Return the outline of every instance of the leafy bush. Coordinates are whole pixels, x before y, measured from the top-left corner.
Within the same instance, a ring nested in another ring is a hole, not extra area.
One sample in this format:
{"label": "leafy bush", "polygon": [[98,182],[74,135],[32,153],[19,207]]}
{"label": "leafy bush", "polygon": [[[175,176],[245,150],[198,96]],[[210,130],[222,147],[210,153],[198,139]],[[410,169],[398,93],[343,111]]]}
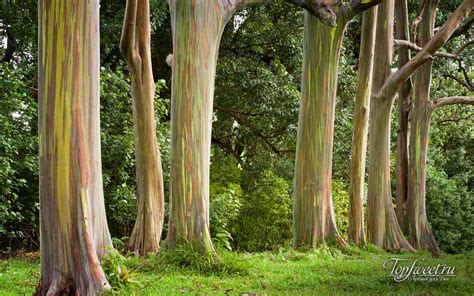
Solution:
{"label": "leafy bush", "polygon": [[2,97],[0,107],[0,241],[1,249],[9,247],[16,248],[21,247],[36,248],[38,237],[38,212],[39,208],[38,191],[38,147],[37,124],[37,104],[34,89],[34,69],[26,67],[15,67],[8,63],[0,63],[0,93]]}
{"label": "leafy bush", "polygon": [[211,235],[215,244],[219,248],[225,248],[232,251],[231,243],[232,239],[230,226],[237,220],[241,207],[242,189],[238,183],[240,176],[240,171],[234,159],[223,155],[218,150],[214,152],[211,168],[210,201],[210,219]]}
{"label": "leafy bush", "polygon": [[101,265],[108,281],[111,287],[113,292],[124,289],[131,284],[135,284],[139,283],[134,280],[134,274],[130,272],[127,266],[127,258],[122,255],[119,251],[113,248],[109,247],[107,249],[103,259]]}
{"label": "leafy bush", "polygon": [[345,190],[343,182],[337,179],[333,179],[332,184],[332,192],[333,204],[336,222],[337,228],[339,232],[343,238],[347,238],[348,221],[349,207],[349,193]]}
{"label": "leafy bush", "polygon": [[427,195],[426,199],[427,203],[427,208],[428,220],[430,223],[434,234],[441,248],[448,253],[457,253],[473,249],[474,245],[474,195],[460,182],[455,179],[449,179],[445,173],[428,166]]}
{"label": "leafy bush", "polygon": [[233,228],[232,234],[235,239],[235,244],[237,248],[249,251],[257,251],[276,248],[290,243],[291,235],[292,214],[291,209],[292,200],[288,193],[289,189],[289,183],[271,171],[267,170],[262,173],[259,179],[255,179],[244,194],[242,200],[242,208],[239,216]]}

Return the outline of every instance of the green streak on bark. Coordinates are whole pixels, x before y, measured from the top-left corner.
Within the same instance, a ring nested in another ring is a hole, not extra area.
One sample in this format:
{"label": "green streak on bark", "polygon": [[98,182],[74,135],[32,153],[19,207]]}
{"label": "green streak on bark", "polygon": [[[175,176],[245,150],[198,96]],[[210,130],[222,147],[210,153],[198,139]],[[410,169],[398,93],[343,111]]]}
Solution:
{"label": "green streak on bark", "polygon": [[[418,68],[414,75],[414,83],[416,86],[414,89],[410,115],[411,130],[415,132],[410,135],[409,150],[409,159],[408,197],[407,201],[408,207],[407,216],[409,240],[414,247],[429,250],[435,254],[439,254],[440,250],[428,223],[426,209],[426,166],[429,134],[430,120],[432,110],[429,101],[432,77],[432,69],[433,63],[430,59]],[[426,45],[432,37],[434,32],[436,9],[439,0],[428,0],[422,18],[419,29],[419,45],[422,47]]]}
{"label": "green streak on bark", "polygon": [[40,206],[41,268],[41,278],[36,293],[38,295],[59,295],[67,290],[83,295],[92,295],[109,288],[99,263],[99,256],[103,251],[104,244],[111,244],[105,220],[102,190],[102,180],[100,164],[100,152],[98,122],[98,82],[99,76],[98,57],[98,1],[78,2],[53,0],[49,1],[39,1],[39,73],[38,77],[39,109]]}
{"label": "green streak on bark", "polygon": [[182,242],[186,242],[217,259],[217,255],[212,244],[209,228],[209,174],[212,114],[215,74],[219,43],[225,25],[235,10],[236,1],[206,0],[185,1],[171,0],[170,5],[173,33],[173,66],[171,146],[170,207],[168,242],[172,246]]}
{"label": "green streak on bark", "polygon": [[302,85],[302,98],[300,106],[295,171],[295,188],[293,220],[293,243],[295,247],[309,246],[313,248],[330,240],[345,244],[337,232],[332,204],[331,189],[333,134],[335,104],[337,85],[337,75],[339,55],[346,24],[342,19],[335,28],[324,25],[316,18],[305,12],[304,59]]}
{"label": "green streak on bark", "polygon": [[393,32],[394,0],[385,0],[378,8],[376,40],[374,72],[369,129],[369,173],[367,207],[367,238],[369,242],[390,251],[413,250],[404,237],[398,223],[392,203],[390,167],[390,145],[391,123],[391,111],[393,104],[393,98],[378,97],[379,90],[390,75],[393,49]]}
{"label": "green streak on bark", "polygon": [[375,29],[377,8],[373,8],[363,13],[363,18],[360,55],[359,58],[359,70],[358,74],[354,116],[351,162],[350,172],[349,205],[349,217],[348,238],[357,245],[365,244],[364,221],[364,210],[363,206],[365,170],[367,147],[367,140],[369,116],[370,100],[372,84],[373,62],[375,43]]}

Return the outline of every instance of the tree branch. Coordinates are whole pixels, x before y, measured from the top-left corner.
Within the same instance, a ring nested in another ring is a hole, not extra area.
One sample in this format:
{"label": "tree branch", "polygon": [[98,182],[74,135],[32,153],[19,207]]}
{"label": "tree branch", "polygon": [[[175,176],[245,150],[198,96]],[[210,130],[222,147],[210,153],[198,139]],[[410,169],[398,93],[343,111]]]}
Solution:
{"label": "tree branch", "polygon": [[447,97],[441,98],[431,101],[431,106],[433,109],[438,108],[444,106],[459,104],[468,105],[474,105],[474,97],[462,96],[453,96],[451,97]]}
{"label": "tree branch", "polygon": [[473,44],[474,44],[474,39],[472,40],[470,40],[466,42],[457,50],[455,54],[458,56],[460,56],[463,51],[468,47]]}
{"label": "tree branch", "polygon": [[[330,4],[326,4],[324,0],[285,0],[291,3],[302,8],[306,9],[309,13],[318,18],[325,24],[334,28],[337,24],[337,16]],[[336,0],[334,5],[339,4],[340,0]]]}
{"label": "tree branch", "polygon": [[454,118],[438,120],[437,123],[439,125],[449,123],[461,123],[463,121],[467,121],[474,117],[474,114],[470,114],[469,116],[460,118]]}
{"label": "tree branch", "polygon": [[427,3],[427,0],[422,0],[422,3],[421,1],[420,6],[417,14],[414,20],[411,25],[411,30],[412,34],[411,41],[416,42],[416,36],[418,24],[419,24],[422,18],[423,13]]}
{"label": "tree branch", "polygon": [[383,98],[392,99],[403,83],[407,81],[412,74],[416,71],[416,69],[432,56],[439,48],[445,44],[452,34],[467,17],[474,7],[474,0],[464,0],[456,10],[451,15],[442,27],[433,37],[419,53],[404,66],[389,77],[382,87],[377,97]]}
{"label": "tree branch", "polygon": [[458,77],[448,73],[444,73],[443,77],[444,76],[446,78],[450,78],[454,80],[458,83],[465,87],[466,88],[470,91],[472,91],[474,90],[472,86],[468,81],[464,82],[463,80]]}
{"label": "tree branch", "polygon": [[466,19],[455,31],[450,38],[451,39],[452,39],[464,34],[469,31],[474,22],[474,15],[472,15]]}
{"label": "tree branch", "polygon": [[[394,45],[398,47],[403,47],[401,46],[417,51],[421,51],[422,49],[421,47],[416,44],[405,40],[395,39],[394,41]],[[433,54],[433,56],[448,58],[457,60],[460,57],[456,54],[455,54],[444,52],[443,52],[438,51]]]}
{"label": "tree branch", "polygon": [[349,15],[349,19],[370,8],[383,2],[383,0],[352,0],[349,7],[350,12]]}

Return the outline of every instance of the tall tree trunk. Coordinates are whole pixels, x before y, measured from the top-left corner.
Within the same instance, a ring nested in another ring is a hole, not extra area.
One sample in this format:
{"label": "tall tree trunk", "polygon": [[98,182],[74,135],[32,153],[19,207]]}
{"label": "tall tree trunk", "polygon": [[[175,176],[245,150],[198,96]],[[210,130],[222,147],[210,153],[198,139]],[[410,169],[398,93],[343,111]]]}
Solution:
{"label": "tall tree trunk", "polygon": [[357,88],[356,92],[353,131],[350,171],[349,204],[349,214],[348,237],[355,245],[365,244],[364,220],[364,209],[363,205],[367,146],[370,101],[372,84],[373,64],[375,41],[375,33],[377,12],[377,8],[373,8],[363,13],[361,41],[361,45],[359,57],[359,66],[357,80]]}
{"label": "tall tree trunk", "polygon": [[302,85],[302,97],[300,105],[295,170],[295,185],[293,216],[293,243],[295,247],[309,246],[313,248],[328,241],[336,241],[342,245],[346,244],[340,236],[336,227],[331,194],[332,160],[335,103],[337,87],[337,79],[340,50],[345,29],[348,22],[356,15],[378,3],[380,1],[366,1],[361,5],[358,0],[350,3],[339,3],[332,7],[332,12],[336,14],[337,23],[335,27],[329,27],[317,18],[306,12],[305,17],[304,44],[304,55]]}
{"label": "tall tree trunk", "polygon": [[172,247],[179,243],[186,242],[193,245],[204,253],[211,255],[217,260],[217,256],[211,240],[209,228],[209,174],[212,118],[214,87],[217,57],[220,39],[226,24],[237,9],[262,2],[264,0],[197,0],[191,1],[169,0],[173,37],[173,71],[171,121],[171,165],[170,188],[170,211],[168,241]]}
{"label": "tall tree trunk", "polygon": [[40,195],[41,279],[36,291],[37,295],[58,295],[64,293],[74,293],[78,295],[94,295],[110,287],[100,266],[99,257],[103,254],[105,245],[111,245],[105,214],[105,209],[103,197],[100,146],[99,101],[99,0],[80,1],[40,0],[39,5],[39,125]]}
{"label": "tall tree trunk", "polygon": [[[370,150],[367,210],[367,234],[369,242],[390,251],[398,251],[402,249],[413,250],[404,237],[398,223],[392,203],[390,169],[390,140],[392,99],[379,98],[373,95],[371,102],[369,152]],[[391,65],[393,49],[394,0],[385,0],[378,8],[376,42],[374,72],[374,79],[372,93],[376,95],[391,73]]]}
{"label": "tall tree trunk", "polygon": [[161,158],[156,136],[156,127],[154,113],[154,102],[155,86],[152,69],[150,42],[150,25],[149,0],[127,0],[125,16],[121,41],[121,50],[127,62],[131,75],[135,140],[136,171],[137,185],[137,196],[138,204],[137,217],[131,237],[128,244],[128,248],[141,255],[159,251],[164,217],[164,196]]}
{"label": "tall tree trunk", "polygon": [[295,191],[294,202],[293,239],[295,247],[307,246],[314,247],[329,240],[343,242],[336,227],[331,195],[331,176],[335,102],[339,54],[346,23],[342,21],[334,28],[325,25],[317,18],[305,12],[304,53],[302,88],[302,98],[300,106],[295,169]]}
{"label": "tall tree trunk", "polygon": [[[399,92],[398,101],[398,123],[399,125],[397,135],[396,192],[396,212],[398,221],[401,228],[404,233],[408,233],[408,227],[406,219],[406,214],[408,190],[408,138],[409,133],[408,129],[409,125],[408,121],[410,100],[412,90],[411,79],[404,83]],[[410,41],[408,10],[407,0],[400,0],[395,2],[395,10],[397,19],[397,23],[396,31],[397,39]],[[398,51],[398,60],[399,68],[403,67],[411,58],[410,50],[405,47],[400,47]]]}
{"label": "tall tree trunk", "polygon": [[[408,205],[407,222],[409,230],[409,239],[411,244],[416,248],[420,248],[429,250],[435,254],[439,254],[440,250],[429,226],[427,218],[426,207],[426,165],[430,119],[432,111],[429,101],[432,76],[432,60],[427,60],[414,74],[414,90],[411,115],[411,131],[409,148],[410,162],[409,160]],[[419,28],[418,40],[421,47],[425,46],[432,37],[434,31],[436,11],[438,0],[427,0]]]}

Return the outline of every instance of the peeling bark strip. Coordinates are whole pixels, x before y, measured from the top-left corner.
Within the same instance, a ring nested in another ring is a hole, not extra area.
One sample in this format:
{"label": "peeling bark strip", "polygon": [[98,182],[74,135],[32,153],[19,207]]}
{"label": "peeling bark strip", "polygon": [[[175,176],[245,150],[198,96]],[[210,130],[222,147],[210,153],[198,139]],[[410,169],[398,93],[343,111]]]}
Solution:
{"label": "peeling bark strip", "polygon": [[370,100],[372,84],[373,65],[375,42],[375,33],[377,12],[377,8],[375,7],[370,9],[363,14],[360,55],[359,56],[359,67],[357,79],[357,88],[356,92],[354,116],[351,163],[350,168],[349,208],[348,238],[356,245],[365,244],[364,219],[363,215],[364,211],[363,205],[365,172],[367,147],[367,141],[369,117]]}
{"label": "peeling bark strip", "polygon": [[346,244],[340,236],[336,227],[331,194],[332,160],[335,103],[337,86],[337,76],[340,50],[345,29],[348,23],[356,14],[377,4],[381,1],[379,0],[373,1],[353,1],[349,3],[337,3],[331,6],[332,11],[336,14],[337,23],[335,27],[329,27],[317,18],[306,12],[305,17],[303,74],[302,81],[302,97],[300,106],[295,169],[295,185],[293,216],[293,243],[295,247],[309,246],[313,248],[328,241],[336,241],[342,245]]}
{"label": "peeling bark strip", "polygon": [[85,1],[39,0],[39,157],[40,161],[41,279],[36,291],[36,295],[58,295],[64,293],[74,293],[78,295],[93,295],[110,288],[100,266],[99,257],[103,254],[105,246],[111,243],[106,221],[103,194],[100,149],[99,98],[99,0]]}
{"label": "peeling bark strip", "polygon": [[154,102],[155,86],[152,69],[150,42],[150,23],[149,0],[127,0],[126,8],[121,41],[121,50],[127,62],[131,75],[135,140],[136,173],[137,183],[137,198],[138,202],[137,217],[131,237],[128,243],[128,248],[140,255],[157,252],[159,249],[164,217],[164,200],[163,179],[161,158],[156,136],[156,127],[154,113]]}

